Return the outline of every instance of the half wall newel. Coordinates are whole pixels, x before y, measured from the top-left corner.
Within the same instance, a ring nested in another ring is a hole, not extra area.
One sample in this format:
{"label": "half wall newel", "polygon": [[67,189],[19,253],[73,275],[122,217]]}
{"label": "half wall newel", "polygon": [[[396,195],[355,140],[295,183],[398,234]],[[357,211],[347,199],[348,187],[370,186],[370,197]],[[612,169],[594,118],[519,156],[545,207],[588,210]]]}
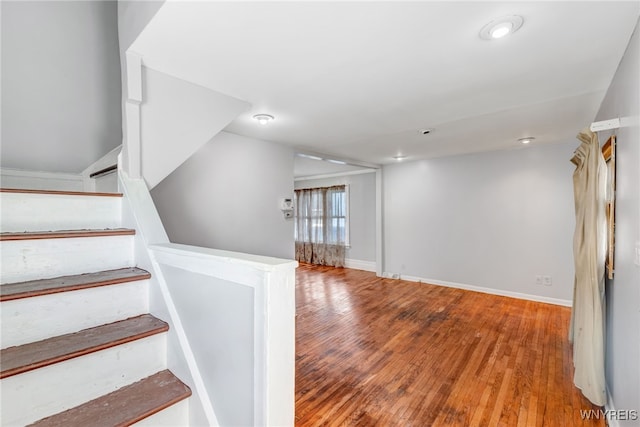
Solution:
{"label": "half wall newel", "polygon": [[124,167],[130,178],[141,178],[141,144],[140,121],[140,105],[142,101],[142,57],[134,52],[126,52],[127,97],[125,103],[126,136],[124,150]]}

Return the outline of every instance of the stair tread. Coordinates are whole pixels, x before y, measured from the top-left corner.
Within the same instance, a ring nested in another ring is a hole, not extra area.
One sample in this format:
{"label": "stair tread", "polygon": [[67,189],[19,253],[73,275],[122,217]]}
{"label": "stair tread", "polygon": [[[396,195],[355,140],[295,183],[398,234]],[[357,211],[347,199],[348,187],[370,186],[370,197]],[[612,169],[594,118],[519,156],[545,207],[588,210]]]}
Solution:
{"label": "stair tread", "polygon": [[29,281],[3,284],[0,288],[0,301],[5,301],[71,291],[148,279],[152,276],[147,271],[134,267],[126,268],[74,275],[63,276],[54,278],[34,280]]}
{"label": "stair tread", "polygon": [[40,341],[12,347],[0,350],[0,378],[4,378],[108,348],[167,331],[168,327],[167,323],[149,314],[145,314],[124,320],[86,329],[78,332],[61,335]]}
{"label": "stair tread", "polygon": [[103,237],[110,236],[131,235],[135,235],[135,230],[126,228],[114,228],[112,229],[92,229],[70,230],[44,231],[22,232],[4,232],[0,233],[0,241],[23,240],[50,239],[88,237]]}
{"label": "stair tread", "polygon": [[85,196],[112,197],[122,197],[122,193],[95,192],[64,191],[56,190],[46,190],[24,189],[0,188],[0,192],[7,193],[39,194],[54,195],[62,195]]}
{"label": "stair tread", "polygon": [[160,411],[190,396],[192,390],[168,370],[164,370],[142,380],[68,410],[37,421],[30,425],[39,427],[54,426],[84,426],[101,427],[128,426]]}

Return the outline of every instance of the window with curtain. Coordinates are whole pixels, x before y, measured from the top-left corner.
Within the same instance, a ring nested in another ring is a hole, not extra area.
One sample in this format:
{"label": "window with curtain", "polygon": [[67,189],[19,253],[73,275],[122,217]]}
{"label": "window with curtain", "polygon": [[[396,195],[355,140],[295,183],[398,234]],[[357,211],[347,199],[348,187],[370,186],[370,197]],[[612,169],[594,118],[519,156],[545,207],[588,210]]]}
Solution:
{"label": "window with curtain", "polygon": [[301,262],[340,267],[344,267],[345,251],[348,241],[348,189],[346,185],[295,190],[295,245],[296,259]]}

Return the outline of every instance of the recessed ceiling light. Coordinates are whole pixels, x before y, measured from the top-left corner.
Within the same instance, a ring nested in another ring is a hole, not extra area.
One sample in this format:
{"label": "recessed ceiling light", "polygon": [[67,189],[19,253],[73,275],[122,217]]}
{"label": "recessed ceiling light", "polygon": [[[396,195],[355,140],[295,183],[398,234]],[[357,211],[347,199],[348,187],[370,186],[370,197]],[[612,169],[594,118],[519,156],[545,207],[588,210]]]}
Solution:
{"label": "recessed ceiling light", "polygon": [[503,37],[510,33],[512,30],[512,25],[508,23],[509,24],[502,24],[498,26],[493,28],[490,32],[491,37],[495,39]]}
{"label": "recessed ceiling light", "polygon": [[488,23],[481,29],[479,35],[481,39],[488,40],[495,40],[504,37],[517,31],[522,25],[524,21],[522,17],[517,15],[511,15],[495,19]]}
{"label": "recessed ceiling light", "polygon": [[343,161],[339,160],[329,159],[323,159],[330,163],[342,165],[346,165],[347,163]]}
{"label": "recessed ceiling light", "polygon": [[518,141],[519,142],[523,144],[528,144],[532,142],[532,141],[536,139],[533,137],[526,137],[522,138],[519,138]]}
{"label": "recessed ceiling light", "polygon": [[274,120],[274,116],[267,114],[257,114],[252,117],[260,123],[258,124],[264,125],[268,124],[270,121]]}
{"label": "recessed ceiling light", "polygon": [[404,159],[408,157],[405,155],[397,155],[392,157],[394,158],[394,159],[398,161],[402,161]]}
{"label": "recessed ceiling light", "polygon": [[317,156],[301,153],[297,153],[297,156],[309,159],[321,161],[324,158]]}

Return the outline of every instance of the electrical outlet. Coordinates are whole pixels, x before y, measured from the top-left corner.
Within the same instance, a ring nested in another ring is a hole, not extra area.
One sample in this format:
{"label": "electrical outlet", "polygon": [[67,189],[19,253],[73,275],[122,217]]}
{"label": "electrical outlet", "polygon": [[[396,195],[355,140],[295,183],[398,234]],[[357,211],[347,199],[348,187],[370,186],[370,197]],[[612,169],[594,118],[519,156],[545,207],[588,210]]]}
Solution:
{"label": "electrical outlet", "polygon": [[543,279],[542,275],[536,275],[535,277],[535,281],[536,285],[543,285]]}
{"label": "electrical outlet", "polygon": [[550,276],[543,276],[543,284],[546,286],[551,286],[552,284],[552,277]]}

